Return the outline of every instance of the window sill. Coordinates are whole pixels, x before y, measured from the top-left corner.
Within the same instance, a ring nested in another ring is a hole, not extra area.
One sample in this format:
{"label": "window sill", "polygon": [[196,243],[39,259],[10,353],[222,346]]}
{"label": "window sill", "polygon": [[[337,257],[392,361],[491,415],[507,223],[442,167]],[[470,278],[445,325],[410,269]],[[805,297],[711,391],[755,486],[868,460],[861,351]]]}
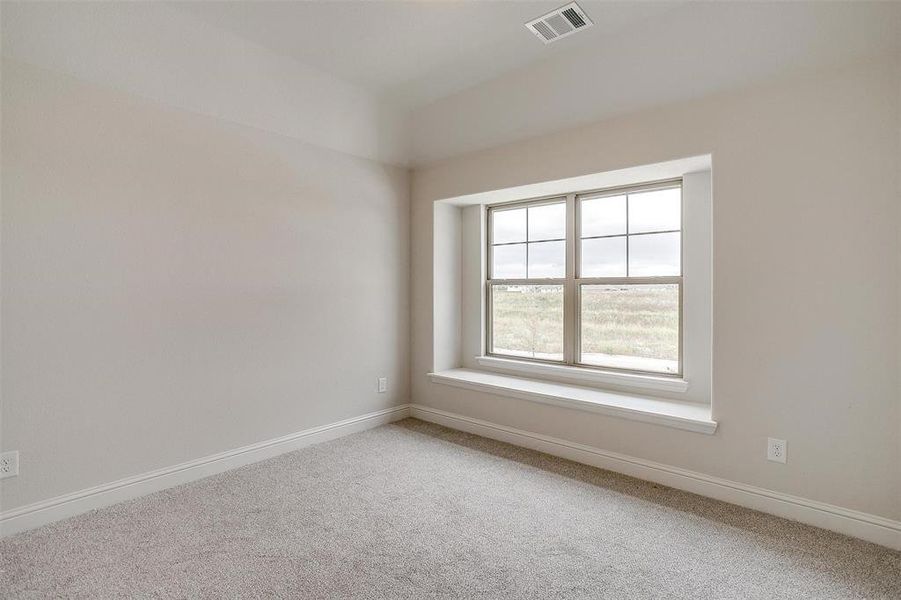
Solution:
{"label": "window sill", "polygon": [[481,366],[496,369],[556,378],[577,383],[609,384],[623,387],[647,390],[683,393],[687,391],[689,384],[685,379],[672,377],[602,371],[585,368],[524,361],[493,356],[480,356],[475,359]]}
{"label": "window sill", "polygon": [[712,420],[709,405],[620,394],[577,386],[523,378],[469,369],[459,368],[429,374],[431,382],[542,403],[572,408],[700,433],[713,434],[717,427],[717,422]]}

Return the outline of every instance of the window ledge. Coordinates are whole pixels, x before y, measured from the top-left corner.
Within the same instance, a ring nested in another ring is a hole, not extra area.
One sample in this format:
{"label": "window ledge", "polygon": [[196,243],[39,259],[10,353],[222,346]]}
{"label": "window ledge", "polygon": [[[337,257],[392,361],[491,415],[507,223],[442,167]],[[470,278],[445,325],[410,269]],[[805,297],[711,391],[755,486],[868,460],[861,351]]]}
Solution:
{"label": "window ledge", "polygon": [[689,386],[689,382],[683,378],[637,374],[612,372],[572,366],[557,365],[490,356],[480,356],[475,359],[481,366],[520,373],[547,376],[577,383],[585,383],[606,384],[639,389],[682,393],[686,392]]}
{"label": "window ledge", "polygon": [[718,423],[712,420],[709,405],[620,394],[572,385],[550,382],[461,368],[427,374],[432,382],[468,389],[582,410],[701,433],[714,434]]}

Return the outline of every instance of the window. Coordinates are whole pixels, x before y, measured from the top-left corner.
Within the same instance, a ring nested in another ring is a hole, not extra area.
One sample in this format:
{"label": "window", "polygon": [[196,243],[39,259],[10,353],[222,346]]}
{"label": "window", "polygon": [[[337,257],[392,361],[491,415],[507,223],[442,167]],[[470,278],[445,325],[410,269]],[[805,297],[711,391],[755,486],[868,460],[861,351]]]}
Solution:
{"label": "window", "polygon": [[609,370],[682,376],[682,188],[680,180],[491,206],[488,210],[487,352],[491,355]]}

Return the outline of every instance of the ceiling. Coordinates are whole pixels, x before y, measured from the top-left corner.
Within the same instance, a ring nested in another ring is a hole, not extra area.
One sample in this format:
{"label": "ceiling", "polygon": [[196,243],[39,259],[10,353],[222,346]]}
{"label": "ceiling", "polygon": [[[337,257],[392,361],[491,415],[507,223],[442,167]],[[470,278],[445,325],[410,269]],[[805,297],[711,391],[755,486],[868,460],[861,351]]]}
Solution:
{"label": "ceiling", "polygon": [[2,2],[2,55],[140,96],[164,104],[291,137],[321,147],[393,164],[420,165],[625,114],[747,87],[786,76],[838,67],[893,54],[901,61],[901,2],[838,1],[719,1],[617,2],[578,0],[595,26],[546,46],[523,24],[567,3],[563,0],[474,0],[166,1],[147,0],[132,2]]}
{"label": "ceiling", "polygon": [[565,4],[566,0],[468,1],[421,1],[315,2],[268,1],[176,2],[169,5],[205,22],[321,70],[350,81],[408,108],[415,108],[534,62],[596,43],[602,39],[678,8],[681,2],[615,2],[588,0],[579,1],[596,25],[576,35],[546,46],[524,27],[524,23]]}
{"label": "ceiling", "polygon": [[[893,56],[896,67],[901,59],[901,2],[720,2],[685,2],[662,13],[628,25],[619,32],[590,37],[586,31],[582,46],[537,60],[522,68],[514,69],[413,110],[410,120],[411,154],[414,161],[423,164],[519,140],[565,130],[612,117],[750,87],[790,77],[798,77]],[[588,12],[597,19],[595,4],[588,4]]]}

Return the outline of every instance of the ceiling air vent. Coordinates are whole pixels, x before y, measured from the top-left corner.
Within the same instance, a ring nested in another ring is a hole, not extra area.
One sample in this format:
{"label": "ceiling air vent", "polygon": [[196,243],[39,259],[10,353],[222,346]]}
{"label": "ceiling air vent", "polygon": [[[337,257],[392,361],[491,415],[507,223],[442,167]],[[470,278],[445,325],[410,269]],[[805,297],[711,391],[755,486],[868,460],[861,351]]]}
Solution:
{"label": "ceiling air vent", "polygon": [[556,41],[594,25],[586,14],[577,4],[573,2],[525,24],[526,28],[531,31],[546,44]]}

